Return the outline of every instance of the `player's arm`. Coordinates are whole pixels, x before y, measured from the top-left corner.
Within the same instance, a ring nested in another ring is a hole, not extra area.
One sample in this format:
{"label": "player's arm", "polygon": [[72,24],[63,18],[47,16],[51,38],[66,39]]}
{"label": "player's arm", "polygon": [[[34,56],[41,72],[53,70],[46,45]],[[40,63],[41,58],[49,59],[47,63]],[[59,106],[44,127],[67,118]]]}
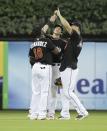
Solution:
{"label": "player's arm", "polygon": [[69,34],[73,34],[71,33],[75,30],[78,34],[79,33],[77,27],[74,27],[70,26],[69,22],[62,16],[59,9],[56,11],[55,11],[60,20],[62,24],[65,28]]}
{"label": "player's arm", "polygon": [[57,55],[58,54],[61,52],[61,49],[55,46],[51,40],[49,38],[48,41],[48,45],[47,46],[50,51],[51,49],[51,52]]}
{"label": "player's arm", "polygon": [[62,16],[59,10],[59,8],[56,12],[56,13],[60,20],[62,24],[65,28],[70,35],[72,31],[72,30],[70,25],[66,19]]}
{"label": "player's arm", "polygon": [[47,24],[45,25],[44,26],[41,30],[43,33],[46,33],[52,23],[54,23],[57,17],[57,15],[55,14],[51,16]]}
{"label": "player's arm", "polygon": [[29,61],[32,67],[34,65],[35,61],[34,53],[33,52],[31,48],[30,48],[28,56],[29,57]]}

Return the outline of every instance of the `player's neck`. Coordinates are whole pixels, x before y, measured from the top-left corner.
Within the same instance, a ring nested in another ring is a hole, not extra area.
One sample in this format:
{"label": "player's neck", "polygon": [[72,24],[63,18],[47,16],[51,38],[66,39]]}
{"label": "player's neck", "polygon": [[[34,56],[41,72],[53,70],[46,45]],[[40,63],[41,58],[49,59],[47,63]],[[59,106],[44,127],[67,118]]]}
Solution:
{"label": "player's neck", "polygon": [[56,39],[59,39],[60,38],[60,34],[53,33],[52,37]]}

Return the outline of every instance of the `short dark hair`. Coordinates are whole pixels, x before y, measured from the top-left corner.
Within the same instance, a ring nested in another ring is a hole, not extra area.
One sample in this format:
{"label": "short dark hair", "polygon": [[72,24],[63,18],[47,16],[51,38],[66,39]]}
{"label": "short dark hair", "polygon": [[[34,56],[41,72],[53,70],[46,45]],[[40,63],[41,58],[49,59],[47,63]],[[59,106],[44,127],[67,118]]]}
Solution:
{"label": "short dark hair", "polygon": [[62,25],[58,24],[57,23],[54,27],[54,28],[59,27],[61,28],[61,31],[63,31],[63,29]]}
{"label": "short dark hair", "polygon": [[81,31],[82,28],[81,25],[80,21],[76,19],[72,20],[68,20],[68,21],[70,25],[74,25],[78,27],[79,27],[80,31]]}

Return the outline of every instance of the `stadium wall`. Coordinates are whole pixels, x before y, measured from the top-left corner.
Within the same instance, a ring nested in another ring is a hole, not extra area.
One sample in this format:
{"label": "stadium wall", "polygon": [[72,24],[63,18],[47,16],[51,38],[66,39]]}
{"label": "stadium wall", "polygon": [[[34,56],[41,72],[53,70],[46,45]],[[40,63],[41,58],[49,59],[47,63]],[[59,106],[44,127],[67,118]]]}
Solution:
{"label": "stadium wall", "polygon": [[[2,52],[2,56],[0,56],[0,75],[3,79],[3,86],[2,90],[3,94],[3,109],[28,109],[29,107],[31,95],[31,68],[29,63],[28,54],[31,42],[27,41],[10,41],[8,42],[1,42],[0,45],[0,52]],[[79,69],[79,74],[77,83],[76,88],[76,92],[87,109],[102,110],[107,110],[107,63],[106,59],[107,53],[107,42],[84,42],[83,50],[82,51],[79,57],[79,61],[78,65]],[[58,89],[57,100],[57,106],[56,104],[57,110],[61,108],[60,96],[59,91]],[[73,108],[71,105],[71,109]]]}

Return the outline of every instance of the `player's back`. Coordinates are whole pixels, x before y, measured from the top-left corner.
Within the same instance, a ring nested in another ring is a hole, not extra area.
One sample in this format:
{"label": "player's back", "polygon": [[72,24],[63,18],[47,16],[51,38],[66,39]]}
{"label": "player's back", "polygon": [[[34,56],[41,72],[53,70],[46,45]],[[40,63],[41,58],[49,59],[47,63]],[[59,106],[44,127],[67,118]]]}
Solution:
{"label": "player's back", "polygon": [[82,40],[81,36],[74,31],[73,32],[70,36],[70,39],[68,40],[68,44],[66,48],[64,53],[62,63],[61,61],[61,66],[60,71],[63,71],[65,68],[70,67],[73,69],[76,69],[77,68],[78,58],[79,55],[81,51],[82,47]]}
{"label": "player's back", "polygon": [[55,47],[48,38],[36,38],[35,41],[31,44],[30,53],[29,51],[29,56],[35,57],[34,58],[34,63],[37,62],[44,63],[42,64],[47,64],[51,65],[52,63],[52,53],[51,52],[54,48]]}

